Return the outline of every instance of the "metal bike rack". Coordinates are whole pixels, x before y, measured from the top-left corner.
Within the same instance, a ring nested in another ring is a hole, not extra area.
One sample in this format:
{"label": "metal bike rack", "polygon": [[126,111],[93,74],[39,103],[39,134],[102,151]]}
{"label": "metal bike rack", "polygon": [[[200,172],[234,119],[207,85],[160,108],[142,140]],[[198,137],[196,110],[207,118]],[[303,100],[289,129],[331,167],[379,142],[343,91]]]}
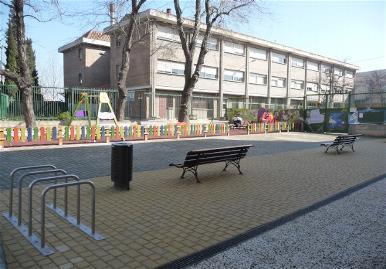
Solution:
{"label": "metal bike rack", "polygon": [[10,174],[10,185],[9,204],[9,209],[8,218],[11,219],[13,214],[13,196],[14,178],[16,173],[20,171],[31,170],[33,170],[43,168],[48,168],[55,169],[57,168],[53,165],[49,164],[45,165],[33,166],[20,167],[13,170]]}
{"label": "metal bike rack", "polygon": [[[80,181],[79,177],[75,175],[69,175],[65,174],[67,175],[53,176],[55,177],[49,177],[37,179],[31,182],[28,188],[29,188],[29,192],[28,196],[29,200],[29,207],[28,212],[29,210],[28,221],[28,235],[31,236],[32,234],[32,220],[33,200],[32,198],[33,194],[33,187],[38,183],[47,181],[51,181],[55,180],[55,185],[59,179],[65,179],[65,183],[67,183],[68,179],[72,179],[76,181]],[[67,205],[68,203],[68,192],[67,188],[65,188],[64,197],[64,211],[67,216],[68,207]],[[63,213],[63,210],[59,208],[56,207],[56,188],[54,194],[53,202],[54,203],[49,206],[53,210],[59,210]],[[78,187],[78,193],[80,193],[80,189]]]}
{"label": "metal bike rack", "polygon": [[[23,180],[30,176],[34,175],[49,174],[53,173],[55,174],[59,173],[63,175],[68,173],[65,170],[61,169],[53,169],[55,170],[38,171],[30,172],[21,176],[18,181],[18,224],[20,227],[22,220],[22,188]],[[54,194],[54,202],[56,205],[56,191]]]}
{"label": "metal bike rack", "polygon": [[[50,185],[44,189],[41,198],[41,200],[45,202],[41,205],[44,218],[44,222],[40,224],[45,226],[45,205],[46,206],[59,216],[82,231],[96,240],[102,240],[104,237],[95,232],[95,187],[91,181],[80,181],[79,177],[75,175],[68,175],[64,169],[58,169],[53,165],[42,165],[38,166],[27,166],[14,169],[10,174],[11,181],[10,183],[9,212],[3,212],[3,216],[36,248],[39,250],[42,255],[47,256],[53,254],[55,251],[44,243],[45,239],[44,231],[41,235],[40,239],[38,235],[32,233],[33,187],[40,182],[50,182],[54,181],[54,185]],[[91,228],[81,223],[80,222],[80,185],[87,184],[91,186],[92,190],[92,197],[91,201],[92,205],[92,219]],[[28,187],[28,226],[22,224],[22,193],[23,181],[28,177],[43,174],[55,174],[56,176],[45,177],[36,179],[31,182]],[[68,187],[77,185],[77,214],[76,218],[68,214]],[[13,191],[16,172],[40,169],[42,168],[47,168],[50,170],[42,170],[29,172],[21,175],[18,181],[18,212],[17,219],[13,214]],[[64,209],[57,207],[57,188],[64,188]],[[50,189],[54,189],[53,199],[53,203],[45,204],[46,198],[46,194]],[[58,184],[58,180],[65,180],[66,183]],[[74,182],[68,182],[68,180],[74,180]],[[44,230],[45,227],[40,229]]]}
{"label": "metal bike rack", "polygon": [[76,219],[68,217],[65,219],[78,228],[96,240],[101,240],[105,238],[99,234],[95,230],[95,188],[94,184],[90,181],[77,181],[79,182],[74,182],[59,184],[51,185],[45,188],[42,193],[41,198],[41,233],[40,248],[43,249],[46,247],[45,244],[45,210],[46,194],[52,189],[65,188],[73,186],[78,186],[78,191],[81,185],[89,185],[92,191],[91,202],[91,228],[88,227],[80,222],[80,192],[78,192],[77,201],[77,215]]}

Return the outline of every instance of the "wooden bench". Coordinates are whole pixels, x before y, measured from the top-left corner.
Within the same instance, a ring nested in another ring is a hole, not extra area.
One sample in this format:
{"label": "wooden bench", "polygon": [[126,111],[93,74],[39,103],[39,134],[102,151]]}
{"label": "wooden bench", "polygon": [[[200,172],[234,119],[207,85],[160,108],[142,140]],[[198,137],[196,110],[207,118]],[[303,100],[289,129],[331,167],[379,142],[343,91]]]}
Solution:
{"label": "wooden bench", "polygon": [[253,147],[253,145],[241,145],[239,146],[232,146],[219,148],[215,148],[196,150],[188,152],[185,158],[184,163],[178,164],[171,163],[169,166],[174,166],[178,168],[182,168],[183,170],[181,178],[184,178],[185,173],[188,171],[194,174],[197,183],[200,183],[197,173],[197,169],[199,165],[206,164],[221,162],[225,162],[225,167],[223,171],[231,164],[235,166],[238,170],[241,175],[242,173],[240,167],[240,160],[245,157],[250,147]]}
{"label": "wooden bench", "polygon": [[358,138],[362,134],[359,134],[355,135],[343,135],[337,136],[333,142],[325,143],[323,143],[320,145],[326,147],[325,153],[327,153],[330,148],[335,148],[335,149],[338,155],[339,154],[341,150],[342,151],[344,147],[350,147],[354,153],[354,144]]}

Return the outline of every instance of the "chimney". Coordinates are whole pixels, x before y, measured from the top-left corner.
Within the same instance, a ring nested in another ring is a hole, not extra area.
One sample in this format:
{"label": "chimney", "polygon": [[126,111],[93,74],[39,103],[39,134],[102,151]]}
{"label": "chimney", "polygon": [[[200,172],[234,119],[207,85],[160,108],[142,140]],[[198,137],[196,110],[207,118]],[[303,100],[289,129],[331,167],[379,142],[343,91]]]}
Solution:
{"label": "chimney", "polygon": [[171,8],[167,8],[166,11],[167,15],[171,15]]}
{"label": "chimney", "polygon": [[110,23],[110,25],[112,25],[116,23],[115,10],[115,4],[112,2],[110,2],[109,7]]}

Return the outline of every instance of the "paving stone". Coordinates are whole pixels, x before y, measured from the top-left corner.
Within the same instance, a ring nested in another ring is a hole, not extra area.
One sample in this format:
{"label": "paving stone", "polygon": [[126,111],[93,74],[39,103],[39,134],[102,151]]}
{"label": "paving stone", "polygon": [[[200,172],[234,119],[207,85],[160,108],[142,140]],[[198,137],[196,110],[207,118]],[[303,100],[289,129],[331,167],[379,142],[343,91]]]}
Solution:
{"label": "paving stone", "polygon": [[[384,143],[378,139],[362,139],[358,144],[356,153],[346,152],[339,155],[331,154],[324,154],[316,143],[311,143],[284,141],[277,143],[273,141],[265,141],[269,146],[262,145],[261,141],[255,145],[265,148],[273,147],[283,147],[282,151],[275,149],[269,154],[261,155],[253,153],[240,162],[244,175],[240,175],[232,167],[226,172],[222,172],[223,164],[216,164],[199,167],[199,173],[202,183],[197,185],[191,175],[179,180],[180,171],[174,168],[136,172],[129,191],[118,191],[112,188],[109,177],[93,178],[96,186],[96,230],[106,238],[101,241],[95,241],[51,214],[47,214],[47,221],[55,225],[51,228],[47,228],[47,244],[55,243],[58,253],[43,259],[47,263],[37,263],[55,266],[71,263],[80,268],[72,259],[83,258],[81,263],[96,268],[109,268],[109,263],[114,260],[128,268],[149,267],[148,260],[159,266],[166,262],[190,254],[237,235],[257,226],[305,207],[355,185],[386,172],[384,153]],[[4,218],[0,218],[0,225],[4,234],[5,254],[19,263],[23,260],[22,256],[33,258],[38,254],[29,244]],[[82,195],[82,220],[89,223],[89,192],[85,191]],[[179,158],[178,146],[158,145],[155,147],[163,147],[168,156]],[[0,210],[6,210],[8,191],[0,192]],[[227,142],[211,142],[205,147],[229,143],[249,143],[250,141],[225,140]],[[75,192],[69,192],[69,208],[75,208]],[[14,251],[9,248],[16,240],[22,249]],[[150,162],[157,162],[157,154],[143,159]],[[80,163],[88,169],[98,171],[93,164]],[[39,203],[39,193],[42,189],[36,189],[34,203]],[[197,141],[184,147],[205,146]],[[125,257],[129,257],[131,261],[125,265]],[[37,207],[35,216],[39,217],[39,211]],[[109,169],[105,167],[104,173],[109,173]],[[54,160],[57,153],[52,151]],[[161,161],[166,161],[165,153]]]}

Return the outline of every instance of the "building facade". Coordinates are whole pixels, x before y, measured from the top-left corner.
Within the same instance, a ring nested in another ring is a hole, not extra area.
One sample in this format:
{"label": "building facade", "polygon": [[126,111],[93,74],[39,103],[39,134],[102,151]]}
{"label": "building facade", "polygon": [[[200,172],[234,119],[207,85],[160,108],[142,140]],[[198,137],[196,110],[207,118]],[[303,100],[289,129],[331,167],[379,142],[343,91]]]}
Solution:
{"label": "building facade", "polygon": [[[242,108],[257,109],[261,107],[273,109],[295,109],[302,106],[304,95],[325,93],[331,91],[349,92],[353,90],[355,73],[358,67],[353,65],[304,51],[220,28],[214,28],[208,44],[209,51],[205,58],[205,62],[200,74],[200,78],[193,92],[192,102],[189,107],[191,116],[198,119],[223,118],[228,108]],[[147,34],[142,37],[140,42],[136,42],[132,49],[130,69],[127,80],[128,90],[128,111],[138,111],[138,105],[143,118],[155,118],[173,120],[177,118],[181,93],[184,83],[184,57],[176,27],[176,18],[173,14],[152,10],[146,10],[139,16],[146,19]],[[109,79],[110,87],[116,88],[118,74],[121,62],[121,51],[122,41],[119,34],[126,21],[124,20],[105,29],[105,34],[110,35],[110,60]],[[190,20],[185,20],[186,28],[193,24]],[[315,102],[319,98],[315,94]],[[197,44],[200,45],[200,37]]]}
{"label": "building facade", "polygon": [[59,48],[58,51],[63,54],[64,87],[93,87],[97,88],[104,87],[110,87],[110,37],[100,32],[94,31],[90,31],[74,41]]}

